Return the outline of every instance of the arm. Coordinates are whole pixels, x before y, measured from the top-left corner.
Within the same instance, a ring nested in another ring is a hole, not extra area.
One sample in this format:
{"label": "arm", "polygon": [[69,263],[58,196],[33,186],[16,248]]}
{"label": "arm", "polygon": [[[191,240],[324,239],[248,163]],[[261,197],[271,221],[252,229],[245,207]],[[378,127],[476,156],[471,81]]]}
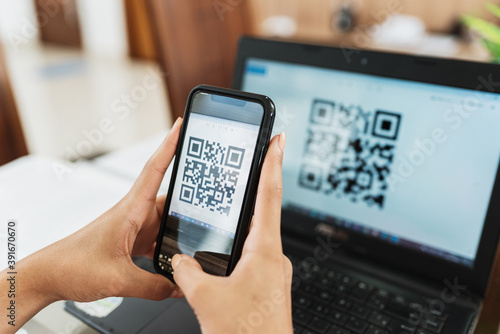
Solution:
{"label": "arm", "polygon": [[150,273],[139,268],[132,262],[132,257],[143,255],[152,257],[165,201],[165,196],[156,197],[166,170],[174,155],[182,122],[178,119],[168,136],[147,163],[140,175],[127,195],[113,207],[87,226],[71,235],[31,255],[17,263],[15,306],[16,314],[14,326],[8,324],[10,298],[8,296],[9,286],[7,270],[2,271],[0,278],[0,333],[13,333],[44,307],[58,300],[70,300],[86,302],[112,296],[134,297],[159,300],[169,297],[182,297],[182,294],[176,286],[163,276]]}
{"label": "arm", "polygon": [[[56,300],[50,292],[46,290],[47,283],[43,277],[37,277],[39,273],[43,273],[43,261],[39,262],[39,257],[35,253],[34,255],[18,262],[15,269],[16,275],[11,275],[7,273],[11,270],[4,269],[0,275],[0,302],[3,316],[0,326],[0,333],[13,333],[20,329],[24,323],[45,307]],[[11,284],[15,286],[12,290]],[[14,301],[13,305],[11,300]]]}

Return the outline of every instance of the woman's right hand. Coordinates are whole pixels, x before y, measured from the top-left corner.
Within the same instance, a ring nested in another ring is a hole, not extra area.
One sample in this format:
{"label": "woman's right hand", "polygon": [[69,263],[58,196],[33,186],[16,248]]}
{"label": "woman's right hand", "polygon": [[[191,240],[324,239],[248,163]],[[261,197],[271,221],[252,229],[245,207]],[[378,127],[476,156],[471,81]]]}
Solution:
{"label": "woman's right hand", "polygon": [[175,255],[172,262],[176,284],[180,287],[197,316],[203,332],[207,333],[292,333],[291,294],[292,264],[282,251],[280,228],[281,218],[282,180],[281,168],[286,138],[284,133],[272,139],[264,163],[259,184],[254,216],[249,234],[246,240],[241,257],[230,277],[213,276],[205,273],[197,261],[186,255]]}

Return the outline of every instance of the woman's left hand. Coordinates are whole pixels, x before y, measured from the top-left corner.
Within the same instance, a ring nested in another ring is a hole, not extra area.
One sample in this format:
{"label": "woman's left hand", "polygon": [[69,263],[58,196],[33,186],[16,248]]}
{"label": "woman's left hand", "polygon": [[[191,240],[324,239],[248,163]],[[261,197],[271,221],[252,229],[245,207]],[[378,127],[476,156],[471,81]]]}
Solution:
{"label": "woman's left hand", "polygon": [[152,257],[164,207],[165,196],[156,197],[165,173],[175,153],[182,121],[178,119],[167,137],[146,165],[128,194],[112,208],[81,230],[45,248],[20,262],[19,265],[25,266],[27,271],[36,271],[38,283],[45,282],[39,287],[51,301],[59,300],[70,300],[86,302],[112,296],[135,297],[154,300],[160,300],[170,297],[182,297],[180,290],[168,279],[158,274],[153,274],[138,267],[132,262],[132,257],[143,255]]}

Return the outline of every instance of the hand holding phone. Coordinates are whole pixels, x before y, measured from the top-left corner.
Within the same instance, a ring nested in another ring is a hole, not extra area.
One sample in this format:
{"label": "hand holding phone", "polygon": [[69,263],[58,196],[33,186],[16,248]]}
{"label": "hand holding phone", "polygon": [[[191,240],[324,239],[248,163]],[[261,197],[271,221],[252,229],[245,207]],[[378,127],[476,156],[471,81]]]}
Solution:
{"label": "hand holding phone", "polygon": [[219,276],[229,275],[238,261],[248,230],[253,210],[258,182],[265,154],[268,146],[275,115],[274,105],[268,97],[237,91],[207,86],[198,86],[191,93],[188,99],[171,178],[155,252],[154,263],[156,271],[173,281],[172,257],[176,254],[188,254],[198,261],[205,272]]}
{"label": "hand holding phone", "polygon": [[283,255],[280,228],[281,216],[282,182],[281,172],[283,152],[286,139],[284,133],[271,140],[262,170],[252,226],[244,246],[241,258],[234,270],[229,277],[217,277],[204,272],[197,261],[187,255],[175,255],[172,261],[175,280],[193,309],[199,321],[204,334],[221,333],[293,333],[292,324],[291,290],[292,268],[290,260]]}

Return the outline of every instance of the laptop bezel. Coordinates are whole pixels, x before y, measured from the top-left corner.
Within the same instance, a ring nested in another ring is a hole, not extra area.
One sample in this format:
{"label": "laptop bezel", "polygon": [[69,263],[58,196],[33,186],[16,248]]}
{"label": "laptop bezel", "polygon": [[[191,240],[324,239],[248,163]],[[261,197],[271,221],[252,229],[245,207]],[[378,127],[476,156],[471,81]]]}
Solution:
{"label": "laptop bezel", "polygon": [[[236,61],[233,85],[234,89],[241,89],[247,60],[253,58],[313,66],[323,68],[440,85],[500,94],[500,73],[498,65],[465,61],[342,48],[327,46],[243,37],[240,41]],[[432,280],[445,287],[445,279],[466,286],[469,291],[483,297],[487,286],[488,280],[497,248],[500,230],[500,212],[494,203],[500,203],[500,173],[497,168],[497,173],[473,269],[468,267],[444,260],[424,253],[401,247],[362,234],[355,231],[334,227],[342,232],[334,234],[343,236],[341,242],[343,248],[355,252],[373,260],[382,262],[400,270]],[[319,235],[317,226],[325,223],[313,218],[290,212],[284,209],[282,219],[284,232],[297,235],[304,239],[315,240]]]}

